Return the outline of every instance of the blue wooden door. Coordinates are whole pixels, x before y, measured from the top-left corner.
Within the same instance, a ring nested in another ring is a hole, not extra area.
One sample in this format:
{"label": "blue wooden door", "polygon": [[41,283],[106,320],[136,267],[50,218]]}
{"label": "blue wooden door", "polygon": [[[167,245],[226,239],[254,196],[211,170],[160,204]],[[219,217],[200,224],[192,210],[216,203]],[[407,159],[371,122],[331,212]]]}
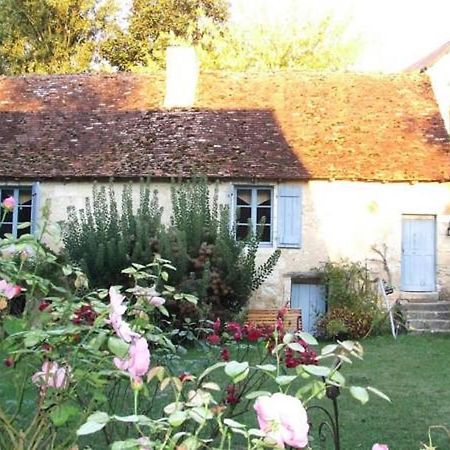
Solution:
{"label": "blue wooden door", "polygon": [[293,283],[291,290],[291,308],[297,309],[301,309],[303,330],[309,333],[314,333],[316,321],[319,316],[324,313],[326,309],[323,286],[315,284],[307,284]]}
{"label": "blue wooden door", "polygon": [[407,291],[426,292],[435,290],[435,276],[436,266],[435,243],[435,218],[431,216],[404,216],[402,222],[402,247],[401,286],[402,290]]}

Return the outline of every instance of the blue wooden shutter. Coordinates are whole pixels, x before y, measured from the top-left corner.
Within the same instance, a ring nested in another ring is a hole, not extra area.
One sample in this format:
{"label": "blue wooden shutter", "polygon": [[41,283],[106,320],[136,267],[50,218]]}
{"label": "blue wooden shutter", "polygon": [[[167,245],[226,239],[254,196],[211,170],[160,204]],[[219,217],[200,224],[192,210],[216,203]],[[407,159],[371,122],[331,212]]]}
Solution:
{"label": "blue wooden shutter", "polygon": [[38,223],[40,216],[40,182],[35,182],[32,186],[32,200],[31,223],[31,233],[36,235],[38,227]]}
{"label": "blue wooden shutter", "polygon": [[283,247],[300,248],[301,244],[301,224],[302,220],[301,213],[301,187],[293,185],[281,185],[278,189],[278,246]]}

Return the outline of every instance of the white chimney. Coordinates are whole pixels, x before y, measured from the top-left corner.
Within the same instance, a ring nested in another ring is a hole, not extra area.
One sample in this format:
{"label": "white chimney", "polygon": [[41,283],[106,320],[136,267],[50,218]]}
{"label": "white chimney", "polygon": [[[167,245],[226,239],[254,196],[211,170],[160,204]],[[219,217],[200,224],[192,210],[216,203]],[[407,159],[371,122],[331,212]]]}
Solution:
{"label": "white chimney", "polygon": [[188,108],[193,106],[195,102],[196,90],[199,72],[199,65],[197,56],[194,47],[171,46],[167,48],[166,55],[166,91],[164,105],[167,108]]}

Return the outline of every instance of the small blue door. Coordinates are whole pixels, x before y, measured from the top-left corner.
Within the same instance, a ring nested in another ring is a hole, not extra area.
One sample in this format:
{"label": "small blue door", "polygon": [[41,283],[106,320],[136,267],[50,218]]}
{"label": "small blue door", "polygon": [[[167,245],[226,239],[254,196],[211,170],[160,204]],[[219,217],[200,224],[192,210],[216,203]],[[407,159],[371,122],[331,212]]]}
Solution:
{"label": "small blue door", "polygon": [[435,291],[435,285],[436,258],[435,251],[435,218],[432,216],[403,216],[402,225],[402,254],[401,277],[401,287],[403,291],[420,292]]}
{"label": "small blue door", "polygon": [[307,284],[293,283],[291,290],[291,308],[297,309],[301,309],[303,331],[314,334],[316,321],[321,314],[325,313],[326,306],[323,286],[316,284]]}

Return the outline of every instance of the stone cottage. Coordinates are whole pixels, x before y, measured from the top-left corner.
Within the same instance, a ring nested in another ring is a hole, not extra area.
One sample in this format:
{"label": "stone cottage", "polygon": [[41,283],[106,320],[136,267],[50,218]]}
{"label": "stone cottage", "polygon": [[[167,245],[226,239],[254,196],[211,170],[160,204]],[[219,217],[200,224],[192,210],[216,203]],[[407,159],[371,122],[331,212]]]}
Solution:
{"label": "stone cottage", "polygon": [[[450,142],[428,76],[417,72],[390,75],[374,74],[281,72],[271,73],[201,73],[197,79],[195,66],[182,71],[169,69],[169,75],[98,74],[12,77],[0,77],[0,183],[2,199],[13,194],[20,204],[0,231],[20,234],[19,223],[31,220],[33,230],[38,226],[40,205],[51,199],[51,220],[64,220],[67,206],[82,207],[94,180],[106,181],[113,177],[118,184],[150,175],[159,191],[162,206],[169,203],[169,178],[202,175],[219,182],[219,201],[232,207],[238,240],[253,222],[254,226],[266,217],[260,252],[263,256],[277,247],[283,251],[275,272],[252,299],[253,308],[276,306],[290,299],[293,306],[302,305],[304,320],[322,307],[320,289],[311,269],[328,260],[348,259],[365,262],[375,273],[385,277],[383,265],[374,249],[384,249],[397,296],[423,295],[447,297],[450,293]],[[166,208],[166,220],[170,215],[170,208]]]}

